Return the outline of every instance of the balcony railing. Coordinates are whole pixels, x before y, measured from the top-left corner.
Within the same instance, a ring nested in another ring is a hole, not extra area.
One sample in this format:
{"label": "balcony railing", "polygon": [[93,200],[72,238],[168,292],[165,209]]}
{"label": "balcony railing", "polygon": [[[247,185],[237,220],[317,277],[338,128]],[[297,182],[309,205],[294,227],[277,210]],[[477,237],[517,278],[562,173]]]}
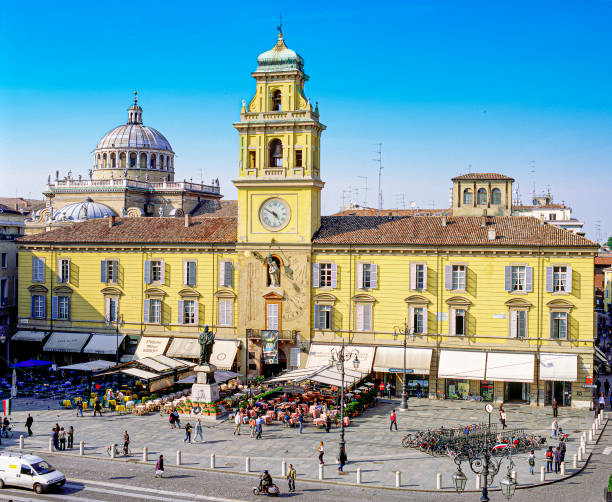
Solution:
{"label": "balcony railing", "polygon": [[47,183],[47,190],[56,189],[77,189],[103,187],[119,187],[143,189],[153,191],[178,190],[186,190],[220,194],[220,187],[217,185],[208,185],[189,181],[169,182],[151,182],[126,179],[84,180],[67,179],[63,180],[57,180],[53,183]]}

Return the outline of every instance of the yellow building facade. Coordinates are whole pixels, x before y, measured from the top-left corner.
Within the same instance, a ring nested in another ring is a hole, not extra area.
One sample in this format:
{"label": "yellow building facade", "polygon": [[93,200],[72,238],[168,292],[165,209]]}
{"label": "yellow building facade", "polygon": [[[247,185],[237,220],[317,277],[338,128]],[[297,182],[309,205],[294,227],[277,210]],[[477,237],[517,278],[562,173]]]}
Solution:
{"label": "yellow building facade", "polygon": [[[237,216],[109,218],[87,221],[20,240],[19,332],[60,333],[121,333],[123,358],[140,357],[140,349],[182,357],[197,357],[196,335],[206,325],[213,327],[219,344],[226,343],[215,364],[234,369],[247,377],[328,361],[332,349],[343,341],[360,354],[361,370],[393,384],[399,394],[405,353],[409,393],[432,398],[466,398],[548,404],[555,398],[564,405],[589,406],[592,393],[586,382],[593,376],[593,265],[597,244],[536,219],[511,216],[512,178],[487,172],[454,179],[453,216],[321,216],[322,171],[320,164],[321,125],[318,107],[305,96],[303,59],[285,45],[282,33],[273,49],[259,55],[254,98],[244,103],[237,123],[239,168],[234,183],[238,189]],[[278,351],[275,357],[263,353],[262,336],[276,335]],[[73,358],[86,356],[86,349],[73,352]]]}

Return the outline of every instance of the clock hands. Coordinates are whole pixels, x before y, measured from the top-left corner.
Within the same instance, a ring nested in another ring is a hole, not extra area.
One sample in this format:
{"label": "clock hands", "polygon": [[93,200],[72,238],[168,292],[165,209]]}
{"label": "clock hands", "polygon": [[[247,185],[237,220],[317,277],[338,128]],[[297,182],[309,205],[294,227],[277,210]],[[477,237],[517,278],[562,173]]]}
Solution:
{"label": "clock hands", "polygon": [[264,210],[269,212],[270,213],[274,215],[274,217],[278,219],[278,214],[270,209],[266,207],[264,207]]}

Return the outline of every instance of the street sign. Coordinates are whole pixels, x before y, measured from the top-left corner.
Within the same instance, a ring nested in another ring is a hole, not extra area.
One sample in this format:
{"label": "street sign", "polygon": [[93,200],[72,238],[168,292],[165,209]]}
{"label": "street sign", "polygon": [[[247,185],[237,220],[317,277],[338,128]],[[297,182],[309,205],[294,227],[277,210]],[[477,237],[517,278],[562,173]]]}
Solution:
{"label": "street sign", "polygon": [[493,406],[491,404],[487,404],[485,410],[486,408],[486,410],[489,414],[492,413],[493,409]]}
{"label": "street sign", "polygon": [[[389,368],[388,372],[389,371],[391,373],[404,373],[404,370],[401,368]],[[410,374],[414,373],[414,370],[412,369],[406,369],[406,374]]]}

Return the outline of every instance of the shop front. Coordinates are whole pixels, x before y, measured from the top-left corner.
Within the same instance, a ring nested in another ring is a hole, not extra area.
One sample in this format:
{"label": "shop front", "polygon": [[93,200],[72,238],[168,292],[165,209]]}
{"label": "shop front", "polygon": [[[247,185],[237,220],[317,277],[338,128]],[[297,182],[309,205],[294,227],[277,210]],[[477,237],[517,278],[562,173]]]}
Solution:
{"label": "shop front", "polygon": [[499,390],[500,394],[497,398],[506,402],[515,402],[530,403],[530,384],[534,382],[535,357],[534,353],[503,352],[487,352],[486,377],[487,381],[494,382],[500,382],[503,386],[503,395],[501,395],[502,389]]}
{"label": "shop front", "polygon": [[376,350],[373,367],[374,380],[379,380],[385,383],[391,383],[392,390],[396,396],[400,396],[402,392],[404,373],[404,356],[405,358],[407,391],[409,397],[423,397],[428,395],[432,349],[420,348],[408,348],[404,351],[404,347],[393,347],[379,346]]}
{"label": "shop front", "polygon": [[572,398],[572,383],[577,381],[578,356],[574,354],[541,353],[540,358],[540,380],[545,381],[545,405],[551,405],[555,398],[559,406],[571,406]]}
{"label": "shop front", "polygon": [[451,350],[441,349],[440,354],[438,372],[438,379],[445,379],[444,389],[445,397],[449,399],[467,399],[477,397],[478,393],[486,392],[487,396],[491,388],[487,385],[483,386],[482,383],[487,381],[485,380],[486,362],[486,352]]}

